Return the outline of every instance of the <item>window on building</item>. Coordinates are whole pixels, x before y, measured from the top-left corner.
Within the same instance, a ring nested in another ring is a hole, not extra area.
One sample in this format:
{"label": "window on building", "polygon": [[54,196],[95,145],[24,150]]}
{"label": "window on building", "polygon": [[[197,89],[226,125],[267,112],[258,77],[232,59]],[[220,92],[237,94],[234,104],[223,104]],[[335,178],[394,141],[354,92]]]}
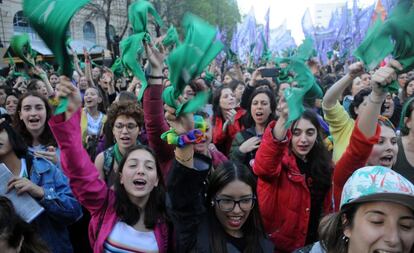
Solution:
{"label": "window on building", "polygon": [[83,34],[84,40],[89,41],[95,43],[96,43],[96,37],[95,28],[93,24],[89,21],[88,21],[84,24],[83,29]]}
{"label": "window on building", "polygon": [[27,18],[23,15],[23,11],[19,11],[14,15],[13,20],[13,27],[14,33],[33,33],[33,29],[31,27]]}

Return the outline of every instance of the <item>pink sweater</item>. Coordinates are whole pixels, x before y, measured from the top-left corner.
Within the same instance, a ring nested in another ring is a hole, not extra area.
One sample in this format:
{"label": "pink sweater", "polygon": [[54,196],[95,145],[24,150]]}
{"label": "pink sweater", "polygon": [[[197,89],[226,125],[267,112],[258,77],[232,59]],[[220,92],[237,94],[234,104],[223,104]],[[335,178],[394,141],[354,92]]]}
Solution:
{"label": "pink sweater", "polygon": [[[49,120],[49,124],[61,151],[61,158],[62,168],[65,174],[70,179],[70,186],[76,198],[91,214],[91,220],[89,226],[89,238],[92,246],[95,253],[99,253],[103,252],[103,246],[105,241],[111,232],[115,224],[118,220],[114,207],[115,199],[115,193],[107,187],[104,181],[100,179],[96,168],[90,159],[87,153],[82,146],[80,123],[81,112],[79,109],[69,120],[64,121],[64,114],[54,116]],[[166,253],[169,245],[168,238],[168,231],[167,226],[164,222],[160,221],[155,227],[154,231],[160,253]],[[101,222],[101,227],[96,238],[98,227]]]}

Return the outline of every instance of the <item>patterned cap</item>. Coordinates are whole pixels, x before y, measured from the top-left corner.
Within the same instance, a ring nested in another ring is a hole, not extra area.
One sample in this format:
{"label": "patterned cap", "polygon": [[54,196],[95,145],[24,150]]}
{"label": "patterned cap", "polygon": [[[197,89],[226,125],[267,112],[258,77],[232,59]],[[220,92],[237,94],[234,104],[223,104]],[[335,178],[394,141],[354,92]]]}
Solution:
{"label": "patterned cap", "polygon": [[356,203],[360,203],[378,201],[383,201],[392,202],[404,205],[413,210],[414,210],[414,185],[409,181],[398,173],[388,168],[380,166],[369,166],[356,170],[353,174],[347,181],[344,186],[342,193],[341,201],[340,205],[341,209],[345,206]]}

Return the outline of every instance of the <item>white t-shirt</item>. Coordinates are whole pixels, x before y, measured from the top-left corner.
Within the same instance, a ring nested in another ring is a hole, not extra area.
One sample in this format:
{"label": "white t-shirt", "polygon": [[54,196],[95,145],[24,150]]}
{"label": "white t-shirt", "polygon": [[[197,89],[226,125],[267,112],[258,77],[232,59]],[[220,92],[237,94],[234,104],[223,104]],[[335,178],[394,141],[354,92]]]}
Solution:
{"label": "white t-shirt", "polygon": [[104,252],[107,253],[158,253],[158,246],[155,235],[153,231],[147,232],[142,232],[137,230],[123,222],[118,221],[115,225],[107,239],[104,244]]}

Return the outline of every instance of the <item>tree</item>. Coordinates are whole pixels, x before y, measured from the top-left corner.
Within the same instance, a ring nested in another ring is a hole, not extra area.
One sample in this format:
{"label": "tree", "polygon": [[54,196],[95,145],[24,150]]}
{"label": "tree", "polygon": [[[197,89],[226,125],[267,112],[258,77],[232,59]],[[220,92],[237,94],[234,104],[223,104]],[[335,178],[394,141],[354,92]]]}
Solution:
{"label": "tree", "polygon": [[[241,18],[236,0],[202,0],[204,1],[196,0],[154,0],[153,3],[156,8],[167,24],[172,24],[179,28],[181,24],[182,17],[187,12],[191,12],[199,16],[207,21],[211,24],[220,28],[220,30],[230,33],[237,25]],[[227,37],[228,42],[230,42],[231,38]]]}
{"label": "tree", "polygon": [[[107,48],[112,52],[112,59],[114,60],[116,56],[113,52],[119,52],[119,41],[123,38],[127,31],[129,22],[127,16],[129,5],[131,4],[131,0],[92,0],[82,11],[86,13],[85,20],[93,18],[100,18],[104,20],[105,24],[105,36],[107,43]],[[113,26],[111,21],[113,18],[122,19],[124,23],[121,28],[119,33],[113,30]]]}

